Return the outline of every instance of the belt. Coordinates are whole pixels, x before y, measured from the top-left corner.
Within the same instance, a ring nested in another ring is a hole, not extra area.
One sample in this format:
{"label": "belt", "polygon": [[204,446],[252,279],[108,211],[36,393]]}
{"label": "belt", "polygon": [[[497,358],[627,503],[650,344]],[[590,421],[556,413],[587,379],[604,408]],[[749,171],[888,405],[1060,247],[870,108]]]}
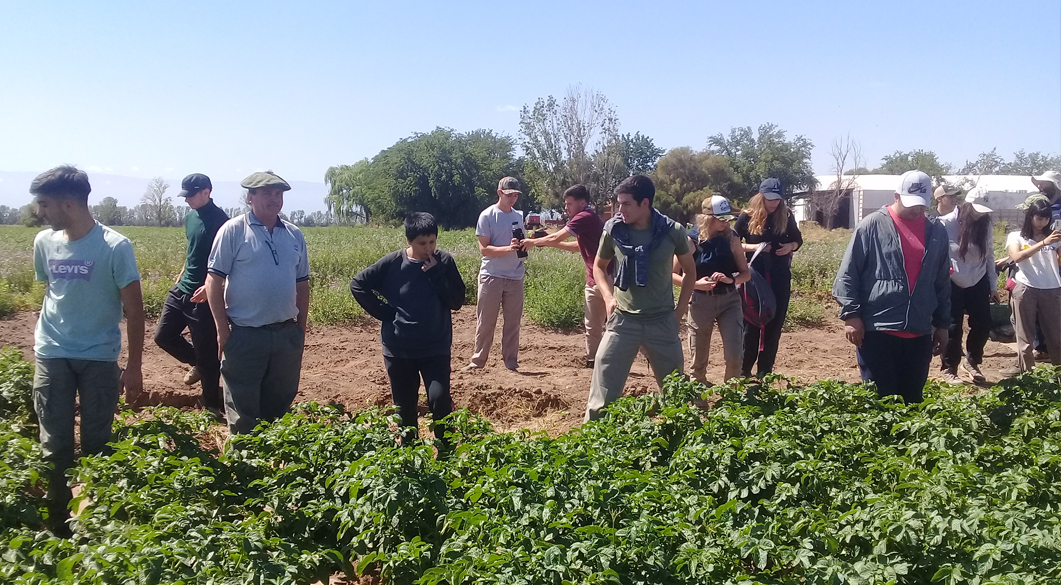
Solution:
{"label": "belt", "polygon": [[232,327],[238,327],[260,329],[277,330],[297,323],[297,319],[293,318],[292,319],[284,321],[263,325],[264,326],[250,327],[240,326],[234,323],[230,319],[229,322]]}
{"label": "belt", "polygon": [[726,284],[728,285],[723,288],[717,287],[707,291],[698,290],[694,290],[694,294],[700,294],[707,295],[720,296],[736,292],[736,287],[727,283]]}

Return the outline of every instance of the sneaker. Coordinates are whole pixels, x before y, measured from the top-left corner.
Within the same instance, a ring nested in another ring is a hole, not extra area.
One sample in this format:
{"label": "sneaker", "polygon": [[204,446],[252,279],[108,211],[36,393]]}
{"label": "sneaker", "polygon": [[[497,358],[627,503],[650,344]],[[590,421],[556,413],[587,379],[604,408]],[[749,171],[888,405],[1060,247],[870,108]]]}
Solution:
{"label": "sneaker", "polygon": [[200,381],[201,377],[197,367],[192,366],[185,375],[182,382],[186,385],[191,386]]}
{"label": "sneaker", "polygon": [[940,378],[943,381],[949,384],[959,385],[964,383],[956,374],[956,370],[950,369],[945,369],[941,371]]}
{"label": "sneaker", "polygon": [[467,372],[481,370],[485,367],[483,366],[478,366],[471,363],[463,367],[462,367],[460,371]]}
{"label": "sneaker", "polygon": [[1017,365],[1013,365],[999,370],[999,374],[1005,378],[1016,376],[1020,374],[1022,369]]}
{"label": "sneaker", "polygon": [[970,375],[974,383],[986,383],[986,378],[979,368],[977,364],[973,364],[963,360],[962,364],[962,369],[969,375]]}

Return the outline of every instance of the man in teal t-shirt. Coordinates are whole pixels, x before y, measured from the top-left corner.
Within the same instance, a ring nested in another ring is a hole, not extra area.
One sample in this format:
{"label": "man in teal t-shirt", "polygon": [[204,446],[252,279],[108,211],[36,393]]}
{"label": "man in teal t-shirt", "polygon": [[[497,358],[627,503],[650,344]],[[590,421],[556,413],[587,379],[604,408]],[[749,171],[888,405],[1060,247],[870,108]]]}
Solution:
{"label": "man in teal t-shirt", "polygon": [[[120,392],[124,386],[127,402],[135,403],[142,389],[141,367],[144,332],[144,319],[140,279],[131,243],[126,237],[94,221],[87,204],[91,189],[86,172],[64,165],[37,176],[29,189],[36,198],[39,216],[52,227],[39,232],[34,241],[34,263],[36,278],[47,286],[35,334],[36,367],[33,388],[34,407],[40,423],[40,441],[45,458],[53,467],[48,489],[49,525],[58,533],[67,533],[68,504],[72,496],[64,474],[75,462],[74,433],[76,398],[80,395],[81,454],[101,453],[111,438],[111,427]],[[122,342],[119,324],[124,313],[129,336],[127,369],[123,372],[117,364]]]}
{"label": "man in teal t-shirt", "polygon": [[[191,385],[200,380],[202,389],[201,399],[203,406],[217,417],[222,419],[224,406],[220,383],[220,360],[218,356],[217,332],[205,292],[205,283],[210,252],[214,238],[221,227],[230,218],[211,200],[212,184],[206,175],[195,173],[183,178],[181,196],[191,209],[185,218],[185,230],[188,243],[185,265],[177,281],[168,293],[156,329],[154,340],[158,346],[178,360],[192,367],[184,379],[185,384]],[[190,331],[191,344],[183,337],[185,327]]]}

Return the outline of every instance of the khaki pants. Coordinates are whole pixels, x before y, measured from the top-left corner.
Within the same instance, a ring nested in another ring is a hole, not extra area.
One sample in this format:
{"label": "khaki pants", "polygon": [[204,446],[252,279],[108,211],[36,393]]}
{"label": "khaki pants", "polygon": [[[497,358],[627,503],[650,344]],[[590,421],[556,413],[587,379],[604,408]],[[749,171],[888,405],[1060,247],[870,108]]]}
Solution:
{"label": "khaki pants", "polygon": [[503,325],[501,347],[503,360],[506,367],[514,371],[518,366],[518,356],[520,325],[524,302],[523,280],[507,279],[480,274],[476,310],[477,322],[473,355],[470,363],[477,367],[484,367],[488,359],[490,349],[493,342],[499,311],[503,314]]}
{"label": "khaki pants", "polygon": [[684,358],[678,323],[673,314],[669,313],[645,318],[615,310],[607,322],[606,329],[596,354],[585,418],[586,421],[597,419],[602,408],[621,396],[633,362],[639,350],[643,347],[658,383],[662,387],[664,377],[674,372],[684,373]]}
{"label": "khaki pants", "polygon": [[588,360],[594,359],[604,333],[607,314],[605,303],[598,286],[585,286],[584,322],[586,333],[586,355]]}
{"label": "khaki pants", "polygon": [[1035,367],[1034,354],[1034,347],[1036,320],[1040,323],[1051,363],[1055,365],[1061,365],[1061,288],[1047,289],[1038,289],[1026,286],[1018,282],[1011,294],[1011,302],[1014,314],[1019,366],[1022,371],[1027,371]]}
{"label": "khaki pants", "polygon": [[743,356],[743,343],[744,325],[743,310],[740,296],[735,290],[728,293],[715,295],[699,291],[693,293],[690,309],[687,317],[690,351],[693,355],[692,372],[693,378],[706,384],[706,372],[710,350],[710,344],[714,326],[716,322],[723,342],[723,350],[725,365],[725,380],[740,376]]}

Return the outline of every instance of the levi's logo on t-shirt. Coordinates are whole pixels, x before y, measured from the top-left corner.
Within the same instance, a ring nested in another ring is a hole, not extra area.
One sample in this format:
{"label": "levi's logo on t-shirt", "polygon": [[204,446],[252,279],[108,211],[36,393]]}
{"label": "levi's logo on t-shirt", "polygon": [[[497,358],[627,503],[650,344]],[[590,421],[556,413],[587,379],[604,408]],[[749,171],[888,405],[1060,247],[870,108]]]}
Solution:
{"label": "levi's logo on t-shirt", "polygon": [[53,278],[90,280],[94,265],[94,262],[90,260],[49,260],[48,263],[50,272]]}

